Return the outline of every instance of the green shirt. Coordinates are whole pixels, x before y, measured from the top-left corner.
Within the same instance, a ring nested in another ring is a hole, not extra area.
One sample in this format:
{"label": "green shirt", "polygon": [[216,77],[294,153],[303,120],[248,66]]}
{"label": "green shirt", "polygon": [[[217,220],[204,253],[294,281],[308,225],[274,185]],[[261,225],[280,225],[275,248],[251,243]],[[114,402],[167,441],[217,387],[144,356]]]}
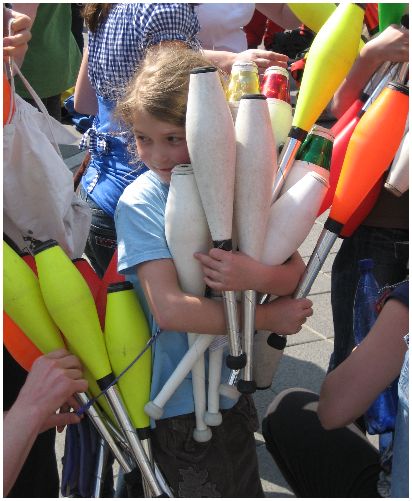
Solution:
{"label": "green shirt", "polygon": [[[71,5],[62,3],[55,4],[47,3],[40,3],[37,10],[37,14],[31,30],[32,36],[21,70],[23,74],[41,98],[51,97],[60,94],[75,84],[80,66],[81,60],[81,54],[71,30]],[[16,89],[19,95],[25,98],[30,98],[29,94],[18,77],[16,80]]]}

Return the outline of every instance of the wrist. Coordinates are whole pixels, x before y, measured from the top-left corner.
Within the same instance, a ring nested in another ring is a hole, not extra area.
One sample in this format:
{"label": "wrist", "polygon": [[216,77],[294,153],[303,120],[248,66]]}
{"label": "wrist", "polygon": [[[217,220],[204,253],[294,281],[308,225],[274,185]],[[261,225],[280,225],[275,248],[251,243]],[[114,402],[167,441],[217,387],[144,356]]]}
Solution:
{"label": "wrist", "polygon": [[26,403],[22,400],[17,399],[7,414],[7,418],[18,427],[21,429],[29,429],[36,435],[40,433],[42,425],[45,419],[44,413],[37,404],[30,403]]}

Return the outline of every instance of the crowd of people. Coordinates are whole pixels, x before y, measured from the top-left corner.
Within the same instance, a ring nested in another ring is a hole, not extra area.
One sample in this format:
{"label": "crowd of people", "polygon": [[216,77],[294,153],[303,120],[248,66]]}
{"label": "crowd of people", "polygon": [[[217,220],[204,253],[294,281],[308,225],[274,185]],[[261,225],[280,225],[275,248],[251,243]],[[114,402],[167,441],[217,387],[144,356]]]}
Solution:
{"label": "crowd of people", "polygon": [[[172,170],[178,164],[190,164],[185,125],[190,73],[197,67],[218,66],[224,86],[233,64],[242,60],[256,63],[260,76],[271,65],[287,68],[297,49],[280,53],[261,48],[263,31],[256,45],[242,28],[254,18],[277,24],[275,33],[298,29],[301,44],[310,44],[314,36],[285,4],[167,4],[155,3],[85,4],[80,11],[89,35],[84,49],[79,35],[78,4],[39,4],[17,4],[3,8],[3,80],[7,83],[10,59],[15,60],[53,117],[61,121],[62,93],[73,86],[75,111],[94,116],[93,125],[85,132],[80,145],[90,153],[77,193],[91,210],[91,223],[84,252],[100,279],[115,258],[118,270],[131,283],[147,317],[152,336],[162,333],[154,342],[151,397],[157,395],[188,349],[186,332],[226,335],[226,321],[222,302],[183,292],[165,234],[165,212]],[[297,497],[380,497],[378,484],[381,468],[379,452],[368,440],[360,419],[378,395],[400,375],[398,411],[393,446],[391,497],[408,497],[408,193],[397,199],[383,189],[374,208],[356,232],[342,244],[333,264],[331,300],[334,325],[334,351],[319,395],[297,387],[283,391],[269,406],[262,424],[266,447]],[[195,408],[191,379],[186,378],[151,429],[153,455],[175,497],[263,497],[254,433],[260,427],[252,395],[219,398],[223,423],[213,428],[211,441],[201,443],[194,440]],[[54,447],[55,431],[80,422],[74,393],[88,390],[79,359],[64,349],[38,357],[28,376],[4,348],[4,495],[11,497],[58,497],[59,483]],[[242,253],[215,249],[195,256],[203,268],[206,285],[216,291],[253,289],[279,296],[276,300],[257,306],[255,327],[287,336],[298,333],[312,312],[312,300],[291,298],[306,265],[297,251],[282,265],[269,267],[259,274],[261,264]],[[338,120],[357,97],[383,62],[404,63],[409,61],[408,28],[392,25],[365,44],[331,102],[331,111]],[[359,259],[374,258],[376,277],[381,286],[404,282],[393,288],[368,336],[354,351],[352,311],[358,276],[356,267]],[[104,474],[108,479],[106,495],[112,497],[110,459]],[[15,90],[32,105],[36,104],[20,83]],[[229,378],[229,369],[224,367],[221,376],[222,384]],[[118,497],[126,492],[119,481]],[[278,47],[274,39],[265,47]],[[13,107],[2,115],[12,116]],[[264,275],[264,284],[256,283]]]}

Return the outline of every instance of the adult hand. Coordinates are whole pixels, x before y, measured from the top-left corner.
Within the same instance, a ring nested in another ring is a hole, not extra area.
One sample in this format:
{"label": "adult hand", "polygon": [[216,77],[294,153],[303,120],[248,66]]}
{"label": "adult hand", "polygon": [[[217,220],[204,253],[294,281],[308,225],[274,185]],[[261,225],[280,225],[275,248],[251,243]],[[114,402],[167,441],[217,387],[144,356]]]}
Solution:
{"label": "adult hand", "polygon": [[[28,47],[28,43],[31,38],[31,34],[30,30],[32,25],[32,19],[26,15],[16,12],[10,9],[5,8],[3,11],[4,15],[3,20],[3,60],[7,62],[8,57],[12,57],[18,66],[21,66]],[[10,37],[8,32],[10,21],[11,23],[11,32]]]}
{"label": "adult hand", "polygon": [[[64,349],[61,349],[40,357],[35,361],[25,383],[20,392],[15,404],[24,412],[30,412],[37,421],[41,432],[58,425],[60,431],[63,425],[77,423],[81,420],[76,414],[68,412],[70,407],[77,408],[77,404],[73,396],[76,392],[83,392],[87,390],[87,381],[82,378],[82,369],[79,359]],[[57,409],[62,409],[61,414],[56,414]]]}
{"label": "adult hand", "polygon": [[364,56],[374,60],[376,63],[380,64],[386,61],[395,62],[409,62],[409,30],[396,25],[390,25],[378,36],[370,41],[364,46],[363,53]]}

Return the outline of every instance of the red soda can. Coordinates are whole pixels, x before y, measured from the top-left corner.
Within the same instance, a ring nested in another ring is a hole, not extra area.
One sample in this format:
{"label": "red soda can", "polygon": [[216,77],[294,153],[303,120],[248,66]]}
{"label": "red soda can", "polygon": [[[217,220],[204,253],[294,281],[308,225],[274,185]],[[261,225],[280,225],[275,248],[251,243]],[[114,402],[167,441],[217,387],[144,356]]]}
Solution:
{"label": "red soda can", "polygon": [[281,100],[286,102],[290,104],[290,93],[289,76],[288,71],[284,68],[276,66],[271,66],[266,69],[263,77],[261,89],[261,93],[268,98],[273,98]]}

